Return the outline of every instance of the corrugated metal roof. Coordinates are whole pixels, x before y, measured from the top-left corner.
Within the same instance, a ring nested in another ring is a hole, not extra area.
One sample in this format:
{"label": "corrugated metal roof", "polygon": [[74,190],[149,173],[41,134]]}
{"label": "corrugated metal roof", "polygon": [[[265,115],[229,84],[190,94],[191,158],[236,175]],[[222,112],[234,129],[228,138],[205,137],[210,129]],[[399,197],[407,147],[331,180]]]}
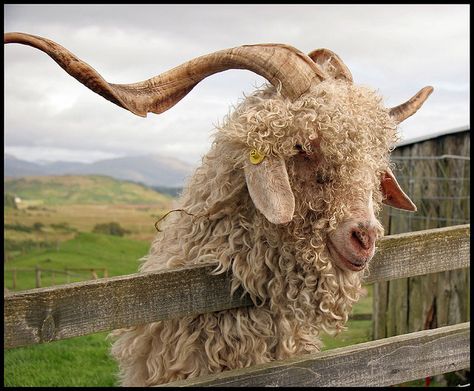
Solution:
{"label": "corrugated metal roof", "polygon": [[470,126],[468,125],[464,125],[466,126],[462,126],[430,134],[410,139],[400,141],[400,142],[396,144],[396,147],[412,144],[423,141],[432,139],[449,134],[467,131],[470,131]]}

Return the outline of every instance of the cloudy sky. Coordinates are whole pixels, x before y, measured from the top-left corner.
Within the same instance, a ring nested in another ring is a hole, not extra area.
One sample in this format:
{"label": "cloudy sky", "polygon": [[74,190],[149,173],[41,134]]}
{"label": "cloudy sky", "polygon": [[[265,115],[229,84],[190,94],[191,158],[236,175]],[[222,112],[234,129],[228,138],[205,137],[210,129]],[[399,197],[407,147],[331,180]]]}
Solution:
{"label": "cloudy sky", "polygon": [[[255,43],[283,43],[291,45],[307,53],[317,48],[326,47],[337,53],[350,69],[356,83],[373,87],[383,96],[386,107],[395,106],[405,101],[427,84],[436,88],[421,110],[399,126],[404,140],[469,125],[469,5],[131,5],[4,5],[4,32],[19,31],[42,36],[56,41],[93,67],[108,81],[114,83],[131,83],[145,80],[198,56],[226,48]],[[28,161],[66,160],[88,162],[111,157],[151,154],[167,155],[196,165],[210,146],[215,126],[243,96],[264,83],[264,79],[250,71],[232,70],[211,76],[200,83],[177,105],[161,115],[149,114],[147,118],[138,117],[100,97],[80,84],[61,69],[46,54],[27,46],[12,44],[5,46],[5,133],[4,142],[5,152]]]}

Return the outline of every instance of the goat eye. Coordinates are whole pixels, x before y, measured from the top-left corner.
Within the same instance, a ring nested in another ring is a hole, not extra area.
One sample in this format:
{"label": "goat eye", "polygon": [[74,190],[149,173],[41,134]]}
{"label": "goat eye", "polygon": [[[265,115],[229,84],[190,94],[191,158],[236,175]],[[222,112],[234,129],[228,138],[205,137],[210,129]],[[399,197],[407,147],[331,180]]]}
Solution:
{"label": "goat eye", "polygon": [[303,149],[303,148],[300,144],[296,144],[295,147],[295,148],[298,152],[300,154],[306,154],[306,153]]}

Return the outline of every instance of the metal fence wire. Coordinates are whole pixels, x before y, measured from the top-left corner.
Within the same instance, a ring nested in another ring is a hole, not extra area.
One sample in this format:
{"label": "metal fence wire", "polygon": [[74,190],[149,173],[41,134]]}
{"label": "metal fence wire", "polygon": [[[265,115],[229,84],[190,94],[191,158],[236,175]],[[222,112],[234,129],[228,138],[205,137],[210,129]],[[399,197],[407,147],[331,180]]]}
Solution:
{"label": "metal fence wire", "polygon": [[417,207],[417,212],[411,213],[393,208],[389,208],[389,214],[391,233],[407,232],[470,223],[470,157],[454,155],[428,156],[392,156],[392,161],[395,165],[394,174],[402,187]]}

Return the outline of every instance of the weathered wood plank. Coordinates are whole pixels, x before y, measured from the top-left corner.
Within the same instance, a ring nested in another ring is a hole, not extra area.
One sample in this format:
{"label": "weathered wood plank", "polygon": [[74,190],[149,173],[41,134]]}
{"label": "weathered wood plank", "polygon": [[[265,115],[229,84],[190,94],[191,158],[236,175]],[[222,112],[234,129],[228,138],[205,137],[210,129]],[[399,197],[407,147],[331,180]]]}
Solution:
{"label": "weathered wood plank", "polygon": [[[241,292],[230,298],[230,275],[210,275],[215,265],[207,265],[160,272],[142,273],[24,291],[4,297],[4,347],[8,348],[52,341],[171,318],[250,305],[251,301],[247,296],[241,297]],[[379,254],[374,258],[368,282],[391,279],[456,268],[468,267],[469,263],[469,225],[398,235],[381,239]]]}
{"label": "weathered wood plank", "polygon": [[422,276],[418,276],[407,279],[408,285],[408,301],[409,305],[408,320],[408,328],[406,332],[410,332],[419,331],[424,329],[423,325],[425,320],[423,304],[422,285]]}
{"label": "weathered wood plank", "polygon": [[4,348],[28,345],[84,335],[102,331],[165,319],[243,306],[251,304],[249,297],[240,298],[241,294],[230,295],[229,277],[224,274],[218,275],[210,275],[215,266],[199,266],[170,271],[137,274],[75,283],[59,286],[25,291],[4,297]]}
{"label": "weathered wood plank", "polygon": [[386,321],[387,315],[388,289],[388,281],[381,281],[373,285],[373,304],[372,306],[373,310],[372,314],[379,314],[376,317],[372,316],[372,339],[380,339],[386,337]]}
{"label": "weathered wood plank", "polygon": [[388,236],[380,240],[377,252],[369,266],[369,274],[363,281],[367,283],[396,279],[467,267],[470,263],[470,224],[407,233]]}
{"label": "weathered wood plank", "polygon": [[160,387],[207,386],[242,387],[275,386],[311,386],[315,387],[372,386],[388,386],[470,367],[470,322],[431,330],[426,330],[331,350],[309,355],[254,366],[165,384]]}
{"label": "weathered wood plank", "polygon": [[407,319],[408,297],[407,295],[408,291],[407,287],[408,283],[408,279],[404,278],[402,279],[398,279],[390,282],[388,299],[391,304],[387,307],[386,316],[386,325],[387,335],[391,336],[407,333]]}

